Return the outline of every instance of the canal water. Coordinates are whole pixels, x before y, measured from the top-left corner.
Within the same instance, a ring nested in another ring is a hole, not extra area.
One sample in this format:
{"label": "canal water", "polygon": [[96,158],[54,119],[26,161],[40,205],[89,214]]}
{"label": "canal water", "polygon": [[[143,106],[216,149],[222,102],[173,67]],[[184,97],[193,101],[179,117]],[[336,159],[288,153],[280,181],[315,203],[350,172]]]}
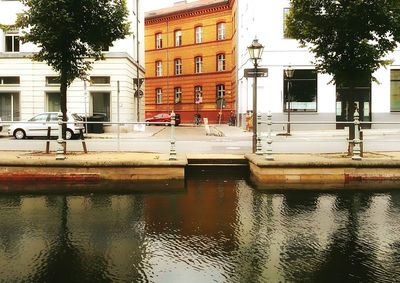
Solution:
{"label": "canal water", "polygon": [[380,192],[284,192],[264,193],[254,190],[240,174],[215,175],[205,172],[188,178],[185,190],[180,192],[162,193],[106,194],[102,193],[74,195],[0,195],[0,282],[92,282],[312,282],[400,282],[400,191]]}

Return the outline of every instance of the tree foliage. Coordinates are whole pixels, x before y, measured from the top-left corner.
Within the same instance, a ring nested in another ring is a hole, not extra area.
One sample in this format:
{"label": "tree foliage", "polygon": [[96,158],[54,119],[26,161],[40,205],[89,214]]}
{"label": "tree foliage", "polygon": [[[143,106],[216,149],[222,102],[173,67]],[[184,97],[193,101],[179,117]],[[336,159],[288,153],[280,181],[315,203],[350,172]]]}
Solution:
{"label": "tree foliage", "polygon": [[336,84],[343,84],[349,86],[353,86],[359,81],[370,77],[379,67],[387,65],[390,61],[384,59],[387,54],[395,49],[400,38],[400,1],[394,0],[291,0],[291,7],[287,19],[287,32],[290,37],[297,39],[313,53],[316,58],[314,63],[319,72],[331,74]]}
{"label": "tree foliage", "polygon": [[[104,59],[102,53],[103,49],[112,45],[115,40],[125,38],[129,33],[128,11],[125,0],[20,0],[27,8],[18,16],[17,25],[25,30],[21,38],[23,42],[32,42],[40,48],[40,52],[33,54],[33,60],[44,61],[58,73],[60,78],[60,104],[64,123],[67,118],[66,114],[67,110],[66,102],[67,88],[76,78],[85,78],[94,60]],[[63,129],[63,136],[65,139],[65,123]]]}
{"label": "tree foliage", "polygon": [[124,38],[129,32],[129,24],[127,21],[128,12],[126,6],[125,0],[22,0],[21,2],[29,8],[20,15],[18,22],[19,26],[23,28],[27,28],[22,38],[23,42],[31,42],[36,44],[40,48],[39,52],[35,54],[33,58],[39,61],[45,61],[66,80],[69,86],[75,78],[82,77],[91,67],[90,57],[96,60],[103,59],[101,51],[106,47],[111,46],[113,41]]}

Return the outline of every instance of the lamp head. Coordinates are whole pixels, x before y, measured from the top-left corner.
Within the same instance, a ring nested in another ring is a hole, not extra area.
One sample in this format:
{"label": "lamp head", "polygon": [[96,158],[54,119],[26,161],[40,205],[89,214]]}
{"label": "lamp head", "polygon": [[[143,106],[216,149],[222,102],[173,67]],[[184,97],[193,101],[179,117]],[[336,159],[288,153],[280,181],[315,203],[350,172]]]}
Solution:
{"label": "lamp head", "polygon": [[295,71],[289,64],[288,68],[287,68],[284,70],[285,74],[286,77],[290,79],[293,78],[294,74],[294,70]]}
{"label": "lamp head", "polygon": [[261,60],[262,55],[264,47],[263,45],[258,42],[258,39],[254,39],[251,45],[247,47],[249,54],[251,59],[256,63],[259,61],[257,60]]}

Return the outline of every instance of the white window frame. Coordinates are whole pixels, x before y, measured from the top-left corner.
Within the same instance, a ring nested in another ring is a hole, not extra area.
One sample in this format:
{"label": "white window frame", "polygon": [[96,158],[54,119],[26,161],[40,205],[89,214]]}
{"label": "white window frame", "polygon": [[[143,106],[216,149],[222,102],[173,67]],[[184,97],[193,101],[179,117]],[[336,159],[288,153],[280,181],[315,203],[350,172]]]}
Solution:
{"label": "white window frame", "polygon": [[156,88],[156,104],[162,104],[162,88]]}
{"label": "white window frame", "polygon": [[174,98],[175,96],[174,100],[175,104],[181,103],[182,101],[182,91],[181,87],[175,87],[174,90]]}
{"label": "white window frame", "polygon": [[195,43],[198,44],[202,43],[203,39],[203,28],[202,26],[199,26],[195,27]]}
{"label": "white window frame", "polygon": [[182,31],[180,30],[176,30],[175,33],[175,47],[183,46],[182,45]]}
{"label": "white window frame", "polygon": [[195,58],[195,73],[202,73],[203,69],[202,71],[203,64],[203,60],[202,56],[198,56],[196,57]]}
{"label": "white window frame", "polygon": [[181,75],[182,73],[182,59],[178,58],[177,58],[173,61],[175,61],[175,75]]}
{"label": "white window frame", "polygon": [[155,37],[156,45],[156,49],[162,49],[162,33],[156,33]]}
{"label": "white window frame", "polygon": [[225,71],[226,66],[225,65],[225,54],[223,53],[219,53],[221,54],[217,54],[217,71]]}
{"label": "white window frame", "polygon": [[157,77],[161,77],[162,75],[162,61],[158,60],[160,61],[156,61],[155,63],[156,67],[156,75]]}
{"label": "white window frame", "polygon": [[225,26],[225,22],[221,22],[217,24],[217,40],[225,40],[226,35],[225,32],[226,34]]}
{"label": "white window frame", "polygon": [[[11,53],[15,53],[20,52],[21,43],[19,38],[20,36],[18,31],[7,31],[4,36],[4,52]],[[11,50],[7,50],[7,38],[8,38],[11,37]],[[15,47],[16,39],[18,43],[18,48]]]}

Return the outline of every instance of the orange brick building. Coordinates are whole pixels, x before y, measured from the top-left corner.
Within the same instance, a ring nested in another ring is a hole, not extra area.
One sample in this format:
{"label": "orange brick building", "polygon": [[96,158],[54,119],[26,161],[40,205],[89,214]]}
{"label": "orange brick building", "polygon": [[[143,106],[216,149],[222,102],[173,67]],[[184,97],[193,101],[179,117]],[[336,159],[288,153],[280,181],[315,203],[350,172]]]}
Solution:
{"label": "orange brick building", "polygon": [[195,2],[188,3],[184,1],[177,3],[172,7],[150,12],[145,15],[145,62],[146,72],[145,89],[146,117],[150,117],[156,114],[164,112],[173,112],[180,114],[182,123],[193,123],[195,114],[199,113],[203,119],[207,117],[210,123],[226,123],[229,118],[231,111],[236,112],[236,5],[235,0],[200,0]]}

